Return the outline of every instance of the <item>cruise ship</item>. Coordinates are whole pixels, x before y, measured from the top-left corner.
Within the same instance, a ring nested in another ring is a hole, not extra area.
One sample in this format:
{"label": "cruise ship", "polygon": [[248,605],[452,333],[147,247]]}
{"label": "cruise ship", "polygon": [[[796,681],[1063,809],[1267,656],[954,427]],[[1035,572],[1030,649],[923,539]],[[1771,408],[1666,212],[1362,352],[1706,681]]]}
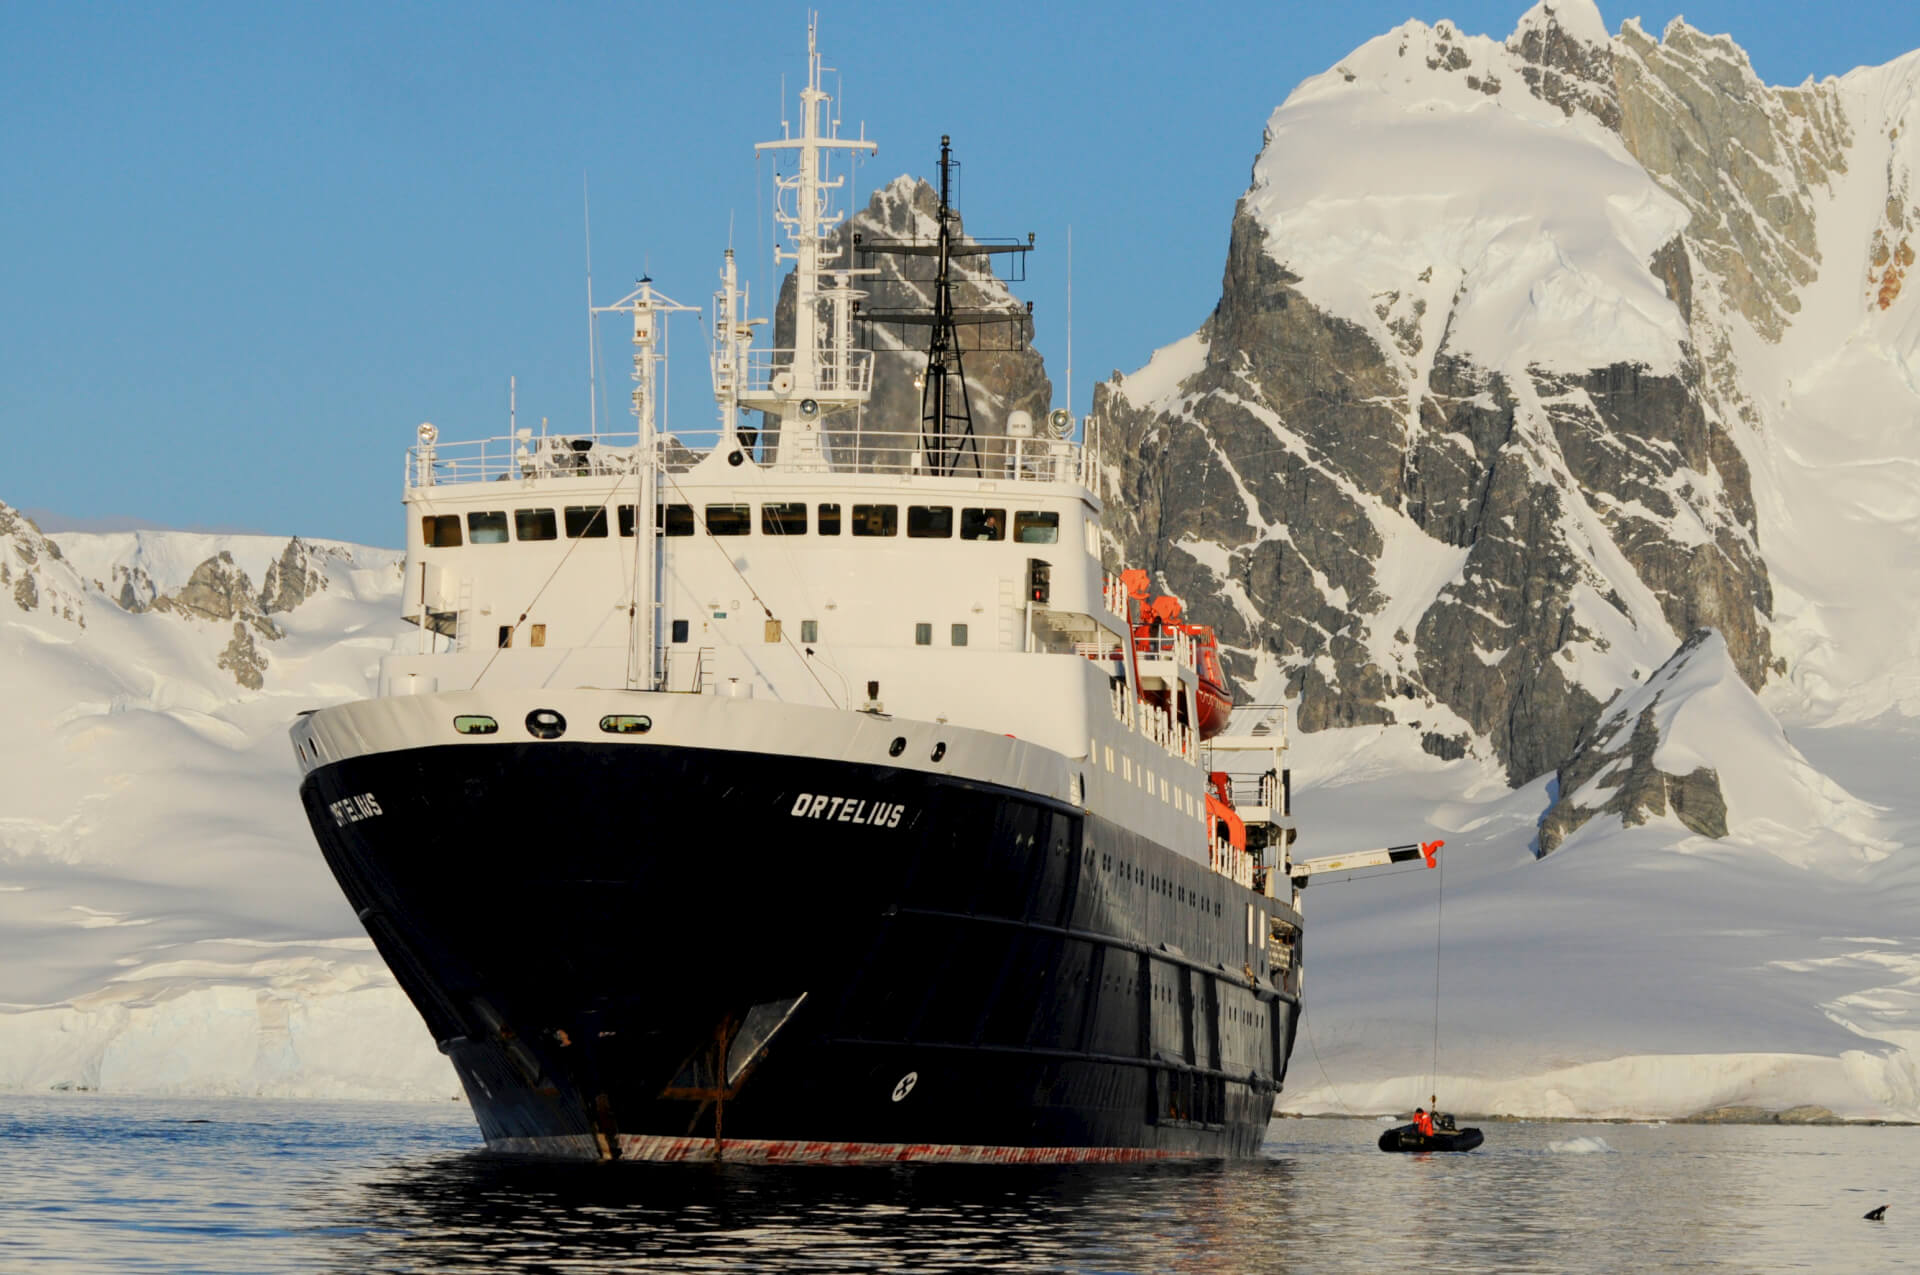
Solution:
{"label": "cruise ship", "polygon": [[[634,430],[447,441],[422,424],[405,459],[405,616],[418,630],[382,662],[375,697],[302,714],[291,731],[306,813],[332,873],[463,1085],[488,1146],[507,1152],[611,1160],[1079,1162],[1252,1155],[1262,1142],[1301,1016],[1301,872],[1290,861],[1285,717],[1279,708],[1234,707],[1213,637],[1138,573],[1105,570],[1092,422],[1015,412],[989,434],[967,412],[962,313],[948,281],[1009,249],[960,236],[945,191],[930,232],[855,250],[833,205],[867,140],[837,135],[812,33],[796,128],[759,148],[781,158],[774,210],[794,288],[790,338],[778,349],[758,337],[730,250],[708,324],[718,426],[698,434],[658,428],[667,321],[683,307],[646,282],[611,307],[632,330]],[[877,253],[912,259],[933,281],[918,418],[876,419],[868,322],[915,319],[869,302]]]}

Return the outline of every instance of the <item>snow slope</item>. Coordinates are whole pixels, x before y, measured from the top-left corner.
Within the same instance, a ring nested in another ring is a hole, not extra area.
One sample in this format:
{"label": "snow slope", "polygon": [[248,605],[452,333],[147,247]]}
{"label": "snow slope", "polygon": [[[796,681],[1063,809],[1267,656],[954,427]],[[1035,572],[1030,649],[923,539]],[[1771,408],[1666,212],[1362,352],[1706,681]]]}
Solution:
{"label": "snow slope", "polygon": [[[1614,362],[1637,362],[1663,374],[1677,367],[1687,325],[1645,263],[1686,226],[1687,213],[1629,154],[1619,135],[1586,112],[1568,113],[1524,91],[1521,58],[1497,39],[1463,35],[1449,23],[1409,23],[1364,45],[1327,72],[1303,82],[1272,115],[1246,202],[1267,229],[1272,252],[1301,278],[1300,289],[1322,309],[1374,331],[1384,349],[1397,344],[1379,302],[1417,277],[1425,283],[1426,314],[1442,321],[1457,290],[1464,290],[1446,336],[1450,349],[1522,381],[1529,366],[1576,373]],[[1591,5],[1560,4],[1562,20]],[[1429,354],[1441,345],[1437,331],[1422,346]],[[1516,91],[1481,92],[1490,80]]]}
{"label": "snow slope", "polygon": [[232,625],[175,612],[128,613],[114,601],[116,569],[141,568],[159,595],[179,592],[199,563],[227,552],[256,586],[289,545],[284,539],[157,532],[57,536],[58,561],[27,524],[0,540],[0,555],[37,557],[43,599],[51,582],[84,601],[83,623],[0,596],[0,1088],[89,1087],[144,1092],[207,1092],[342,1097],[449,1097],[458,1085],[332,883],[306,828],[284,729],[297,711],[366,694],[379,657],[405,627],[397,618],[398,553],[355,546],[308,544],[327,582],[297,607],[271,616],[284,636],[259,642],[267,657],[262,690],[248,691],[218,662]]}
{"label": "snow slope", "polygon": [[1719,841],[1691,834],[1669,815],[1630,829],[1609,815],[1591,821],[1551,855],[1536,860],[1531,846],[1549,781],[1510,791],[1496,768],[1471,759],[1441,763],[1392,730],[1346,730],[1294,736],[1293,759],[1300,855],[1420,837],[1445,837],[1441,870],[1315,883],[1305,893],[1308,1016],[1280,1107],[1291,1112],[1403,1111],[1433,1093],[1458,1110],[1552,1117],[1678,1117],[1721,1106],[1823,1106],[1846,1117],[1920,1120],[1920,867],[1908,849],[1920,841],[1920,809],[1903,780],[1920,761],[1920,723],[1888,721],[1783,734],[1770,719],[1754,722],[1744,706],[1720,718],[1718,697],[1745,693],[1722,659],[1692,673],[1703,684],[1669,700],[1680,749],[1694,728],[1739,733],[1750,775],[1775,786],[1728,792],[1730,834]]}

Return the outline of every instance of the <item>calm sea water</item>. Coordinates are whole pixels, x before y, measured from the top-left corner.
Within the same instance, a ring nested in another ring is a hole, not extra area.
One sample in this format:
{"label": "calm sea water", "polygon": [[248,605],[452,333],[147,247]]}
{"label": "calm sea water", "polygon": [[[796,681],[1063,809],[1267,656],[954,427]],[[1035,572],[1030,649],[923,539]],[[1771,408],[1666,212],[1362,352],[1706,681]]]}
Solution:
{"label": "calm sea water", "polygon": [[[642,1166],[554,1165],[484,1155],[465,1106],[127,1099],[59,1094],[0,1098],[0,1269],[9,1272],[509,1272],[982,1270],[1102,1272],[1401,1271],[1880,1271],[1920,1265],[1920,1129],[1492,1124],[1482,1150],[1462,1156],[1386,1156],[1373,1148],[1381,1125],[1360,1121],[1276,1121],[1261,1160],[1246,1164],[1079,1168]],[[1880,1203],[1889,1205],[1884,1224],[1861,1219]]]}

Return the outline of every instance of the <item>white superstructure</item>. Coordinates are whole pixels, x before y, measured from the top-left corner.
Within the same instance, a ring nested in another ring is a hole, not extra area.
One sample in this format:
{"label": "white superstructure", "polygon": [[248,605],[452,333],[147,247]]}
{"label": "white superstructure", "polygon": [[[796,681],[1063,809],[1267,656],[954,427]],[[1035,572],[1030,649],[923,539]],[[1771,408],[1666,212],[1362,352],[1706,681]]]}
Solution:
{"label": "white superstructure", "polygon": [[[714,301],[711,362],[721,421],[711,431],[658,435],[656,386],[668,314],[685,309],[645,282],[611,309],[631,316],[637,430],[444,442],[425,424],[406,463],[407,615],[420,629],[416,643],[382,661],[380,695],[390,697],[474,691],[602,689],[714,697],[880,716],[1010,737],[1058,755],[1060,795],[1251,884],[1249,857],[1221,847],[1206,816],[1193,640],[1178,632],[1142,647],[1129,624],[1127,594],[1100,566],[1100,516],[1087,447],[1063,410],[1037,426],[1018,412],[1005,435],[975,439],[962,464],[929,462],[919,421],[875,422],[858,409],[870,395],[872,353],[854,346],[858,275],[824,240],[833,226],[831,158],[875,150],[873,142],[834,137],[812,32],[798,134],[761,147],[792,153],[796,174],[777,179],[778,221],[789,241],[774,260],[794,263],[797,304],[791,348],[756,348],[731,250]],[[737,743],[766,752],[807,752],[817,743],[792,713],[767,713],[764,735]]]}

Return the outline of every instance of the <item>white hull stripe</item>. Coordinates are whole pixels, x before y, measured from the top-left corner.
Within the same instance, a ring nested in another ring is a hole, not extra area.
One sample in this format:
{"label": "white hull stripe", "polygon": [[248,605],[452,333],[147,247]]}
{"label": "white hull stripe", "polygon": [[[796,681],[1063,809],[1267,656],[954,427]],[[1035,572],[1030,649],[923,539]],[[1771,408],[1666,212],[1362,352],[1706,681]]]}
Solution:
{"label": "white hull stripe", "polygon": [[[1049,1164],[1124,1163],[1198,1158],[1199,1152],[1130,1147],[1024,1147],[1020,1146],[724,1139],[718,1159],[760,1163],[804,1163],[923,1162],[989,1164]],[[621,1134],[617,1138],[620,1159],[659,1162],[704,1162],[716,1159],[712,1138]],[[562,1137],[498,1138],[488,1144],[494,1150],[509,1153],[603,1159],[596,1138]]]}

